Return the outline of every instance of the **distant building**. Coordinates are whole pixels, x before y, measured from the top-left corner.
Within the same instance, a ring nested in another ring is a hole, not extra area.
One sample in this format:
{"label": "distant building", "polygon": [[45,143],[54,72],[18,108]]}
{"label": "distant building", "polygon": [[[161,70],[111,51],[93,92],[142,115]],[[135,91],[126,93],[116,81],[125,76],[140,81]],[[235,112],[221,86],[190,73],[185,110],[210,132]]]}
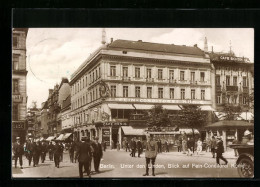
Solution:
{"label": "distant building", "polygon": [[12,141],[14,142],[16,137],[20,137],[22,142],[24,142],[26,138],[26,132],[27,128],[26,126],[27,104],[27,94],[26,90],[27,86],[26,81],[27,72],[26,67],[26,41],[28,30],[27,28],[13,28],[12,31],[13,31],[12,40]]}
{"label": "distant building", "polygon": [[27,115],[27,121],[28,125],[27,136],[28,136],[27,138],[31,137],[34,138],[39,138],[41,135],[41,123],[40,119],[41,115],[41,109],[34,107],[30,108],[28,108]]}

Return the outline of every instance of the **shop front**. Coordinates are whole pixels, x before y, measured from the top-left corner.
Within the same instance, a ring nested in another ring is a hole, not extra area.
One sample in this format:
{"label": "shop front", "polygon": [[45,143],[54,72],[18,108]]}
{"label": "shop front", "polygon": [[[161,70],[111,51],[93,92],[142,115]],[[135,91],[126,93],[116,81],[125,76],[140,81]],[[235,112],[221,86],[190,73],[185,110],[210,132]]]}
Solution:
{"label": "shop front", "polygon": [[24,143],[26,140],[26,121],[12,121],[12,142],[14,143],[16,141],[16,137],[20,137],[21,142]]}
{"label": "shop front", "polygon": [[244,132],[247,130],[251,131],[249,132],[254,132],[254,124],[246,121],[238,120],[228,121],[224,120],[212,124],[205,127],[207,130],[207,137],[217,136],[221,136],[224,144],[225,150],[231,143],[232,145],[233,140],[236,139],[240,142],[242,141],[242,137],[244,136]]}

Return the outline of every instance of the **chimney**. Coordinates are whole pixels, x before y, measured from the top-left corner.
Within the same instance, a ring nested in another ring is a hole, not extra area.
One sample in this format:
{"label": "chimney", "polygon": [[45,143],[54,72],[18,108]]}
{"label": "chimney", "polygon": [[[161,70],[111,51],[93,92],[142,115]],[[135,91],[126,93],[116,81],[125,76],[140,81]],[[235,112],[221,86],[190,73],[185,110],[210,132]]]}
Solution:
{"label": "chimney", "polygon": [[111,38],[111,44],[113,42],[113,38]]}
{"label": "chimney", "polygon": [[105,44],[106,42],[106,33],[105,28],[103,28],[102,33],[102,42],[100,43]]}
{"label": "chimney", "polygon": [[205,36],[204,45],[204,52],[208,52],[208,48],[207,39]]}
{"label": "chimney", "polygon": [[69,78],[63,77],[62,78],[62,82],[67,83],[69,82],[68,79]]}

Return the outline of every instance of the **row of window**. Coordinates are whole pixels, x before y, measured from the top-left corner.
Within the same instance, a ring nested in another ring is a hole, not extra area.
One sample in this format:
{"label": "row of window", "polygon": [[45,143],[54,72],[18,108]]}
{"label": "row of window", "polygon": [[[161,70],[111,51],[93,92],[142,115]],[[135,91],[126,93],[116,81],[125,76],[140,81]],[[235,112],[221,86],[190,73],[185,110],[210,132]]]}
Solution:
{"label": "row of window", "polygon": [[19,80],[17,79],[12,79],[12,93],[19,93]]}
{"label": "row of window", "polygon": [[[233,76],[233,86],[238,86],[238,81],[237,76]],[[247,82],[247,77],[244,76],[243,79],[242,83],[243,87],[247,87],[248,83]],[[230,86],[231,84],[230,80],[230,76],[226,76],[226,81],[225,79],[226,85],[226,86]],[[218,74],[216,77],[216,85],[221,85],[220,78],[220,77]]]}
{"label": "row of window", "polygon": [[[116,92],[117,94],[116,86],[114,85],[112,85],[110,91],[111,89],[111,97],[117,97]],[[140,86],[135,86],[135,96],[136,98],[140,98]],[[158,88],[158,98],[164,98],[164,89],[162,88]],[[128,97],[128,93],[129,91],[128,86],[123,86],[123,97]],[[152,87],[147,87],[147,98],[153,98],[152,91]],[[175,99],[174,95],[174,88],[170,88],[169,93],[170,100],[171,99]],[[180,92],[181,98],[179,99],[185,99],[185,89],[181,89]],[[196,99],[195,90],[196,89],[191,89],[191,99]],[[205,90],[201,90],[201,100],[205,100]]]}
{"label": "row of window", "polygon": [[[90,72],[89,73],[88,75],[82,77],[82,78],[72,85],[72,95],[74,95],[80,91],[85,88],[89,85],[93,83],[101,77],[100,67],[98,67],[96,68]],[[89,80],[88,78],[89,75]]]}
{"label": "row of window", "polygon": [[[110,75],[111,77],[115,77],[116,75],[116,66],[110,66]],[[152,70],[151,68],[147,68],[146,71],[146,78],[152,78]],[[161,80],[163,79],[163,69],[158,69],[157,76],[158,79]],[[140,67],[135,67],[135,78],[140,78]],[[128,77],[128,67],[123,67],[123,77]],[[169,70],[169,78],[170,80],[174,80],[174,70]],[[180,80],[186,80],[185,73],[185,71],[180,71]],[[200,81],[205,81],[205,72],[200,72]],[[190,77],[191,81],[195,81],[195,71],[191,72],[190,73]]]}
{"label": "row of window", "polygon": [[232,104],[239,104],[237,103],[241,104],[246,105],[248,104],[248,98],[247,96],[243,96],[239,97],[236,95],[232,96],[228,95],[226,97],[224,96],[221,97],[221,95],[217,95],[216,100],[217,104],[221,104],[227,102],[225,103]]}

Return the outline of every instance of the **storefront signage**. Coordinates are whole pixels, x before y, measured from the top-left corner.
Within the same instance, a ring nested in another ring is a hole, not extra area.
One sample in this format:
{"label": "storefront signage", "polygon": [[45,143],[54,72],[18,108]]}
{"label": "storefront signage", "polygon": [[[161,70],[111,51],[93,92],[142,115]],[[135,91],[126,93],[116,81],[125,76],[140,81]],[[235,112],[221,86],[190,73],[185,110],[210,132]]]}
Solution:
{"label": "storefront signage", "polygon": [[110,129],[102,129],[102,141],[107,145],[105,146],[110,146]]}
{"label": "storefront signage", "polygon": [[22,102],[23,101],[23,97],[20,95],[12,95],[12,101],[15,102]]}
{"label": "storefront signage", "polygon": [[129,125],[125,122],[106,122],[105,121],[104,126],[126,126]]}
{"label": "storefront signage", "polygon": [[220,60],[231,61],[248,62],[249,62],[251,61],[247,58],[239,57],[223,56],[219,56],[219,58]]}
{"label": "storefront signage", "polygon": [[25,122],[21,121],[16,121],[18,122],[12,122],[13,131],[14,130],[24,130],[25,128]]}
{"label": "storefront signage", "polygon": [[102,129],[103,135],[104,137],[107,136],[109,137],[110,135],[110,129]]}
{"label": "storefront signage", "polygon": [[125,102],[129,102],[138,103],[136,102],[143,103],[163,103],[180,104],[211,104],[211,101],[194,100],[188,100],[190,99],[184,100],[175,100],[159,99],[149,99],[133,98],[109,98],[108,101],[114,101]]}

